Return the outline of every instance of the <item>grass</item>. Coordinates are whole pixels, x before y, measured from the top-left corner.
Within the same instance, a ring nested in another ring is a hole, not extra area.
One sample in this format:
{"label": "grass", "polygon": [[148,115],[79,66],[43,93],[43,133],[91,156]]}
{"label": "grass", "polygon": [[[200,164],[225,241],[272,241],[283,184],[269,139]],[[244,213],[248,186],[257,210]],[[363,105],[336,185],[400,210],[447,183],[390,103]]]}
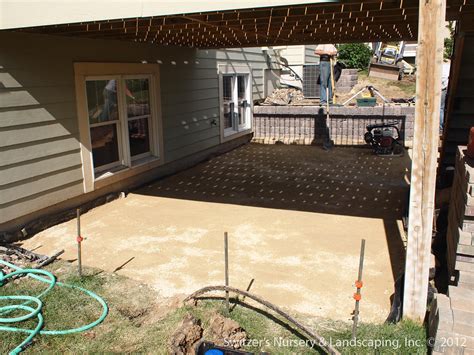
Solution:
{"label": "grass", "polygon": [[339,350],[345,354],[372,354],[376,353],[385,354],[426,354],[427,350],[426,329],[422,326],[409,320],[405,320],[397,324],[362,324],[358,327],[357,338],[357,343],[351,342],[352,329],[347,326],[346,329],[340,329],[334,332],[330,332],[325,335]]}
{"label": "grass", "polygon": [[[190,313],[201,320],[204,328],[208,326],[210,318],[216,311],[226,316],[226,311],[221,300],[212,300],[200,301],[197,306],[185,306],[173,308],[168,305],[158,303],[156,293],[148,288],[133,281],[113,274],[99,273],[95,270],[88,270],[88,276],[78,278],[69,264],[60,262],[54,264],[54,271],[61,281],[86,288],[104,297],[110,308],[110,312],[104,323],[89,331],[65,336],[51,336],[45,335],[37,337],[32,345],[26,349],[25,353],[47,352],[62,353],[74,353],[135,352],[159,354],[168,354],[167,345],[170,337],[179,325],[185,314]],[[325,321],[325,326],[320,322],[313,322],[311,326],[345,354],[370,354],[427,353],[425,329],[420,325],[406,321],[394,325],[362,324],[358,330],[359,344],[351,344],[351,326],[345,323],[329,322]],[[258,353],[264,351],[274,354],[304,354],[319,353],[318,349],[305,346],[303,337],[287,326],[276,317],[270,318],[257,309],[237,305],[229,316],[240,324],[245,330],[250,341],[245,345],[245,350]],[[57,287],[44,298],[45,329],[62,329],[81,326],[95,319],[100,315],[100,306],[82,293],[66,288]],[[45,285],[24,277],[18,283],[10,283],[0,289],[0,295],[23,294],[36,295]],[[0,332],[0,353],[6,353],[22,341],[25,335],[17,333]],[[19,326],[32,328],[35,322],[28,322]],[[376,346],[375,340],[385,343]],[[302,318],[303,322],[308,323],[307,319]]]}

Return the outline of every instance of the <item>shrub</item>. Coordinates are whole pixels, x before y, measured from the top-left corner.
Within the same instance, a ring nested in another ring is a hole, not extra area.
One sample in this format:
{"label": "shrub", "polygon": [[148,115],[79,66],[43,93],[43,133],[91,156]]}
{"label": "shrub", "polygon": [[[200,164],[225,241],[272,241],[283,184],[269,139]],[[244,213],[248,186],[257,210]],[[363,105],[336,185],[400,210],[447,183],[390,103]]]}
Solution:
{"label": "shrub", "polygon": [[362,43],[352,43],[350,44],[344,44],[338,45],[338,60],[342,62],[347,68],[358,69],[367,69],[368,66],[373,54],[371,49],[366,45]]}
{"label": "shrub", "polygon": [[452,53],[453,55],[454,40],[455,30],[453,21],[450,21],[446,27],[449,31],[450,35],[444,39],[444,59],[451,59]]}

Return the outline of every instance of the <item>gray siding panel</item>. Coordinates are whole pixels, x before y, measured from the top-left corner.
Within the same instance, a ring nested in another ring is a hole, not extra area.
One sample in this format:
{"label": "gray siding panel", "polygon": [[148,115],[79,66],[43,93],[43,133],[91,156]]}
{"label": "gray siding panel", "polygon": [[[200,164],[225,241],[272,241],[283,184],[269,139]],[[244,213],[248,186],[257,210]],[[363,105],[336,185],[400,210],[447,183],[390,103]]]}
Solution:
{"label": "gray siding panel", "polygon": [[186,134],[183,134],[173,139],[168,139],[167,140],[165,136],[165,141],[167,145],[169,151],[174,151],[183,148],[183,141],[186,142],[185,146],[189,145],[216,137],[220,138],[220,130],[215,127],[210,129],[209,128],[197,130],[190,132]]}
{"label": "gray siding panel", "polygon": [[31,109],[19,110],[15,110],[0,112],[0,128],[5,128],[15,126],[46,122],[53,122],[57,119],[44,108],[29,108]]}
{"label": "gray siding panel", "polygon": [[[63,86],[70,85],[74,75],[73,70],[69,64],[57,62],[53,70],[45,70],[44,64],[40,65],[37,63],[24,63],[25,67],[22,69],[9,69],[7,73],[0,73],[0,83],[2,83],[2,77],[4,77],[7,83],[12,79],[18,82],[19,86],[17,87],[26,87],[31,88],[44,86],[45,82],[49,86]],[[26,69],[27,66],[30,69]],[[5,82],[3,82],[4,86]]]}
{"label": "gray siding panel", "polygon": [[253,70],[253,99],[263,99],[263,69],[268,67],[267,58],[260,48],[216,50],[200,50],[176,47],[166,47],[126,42],[59,37],[18,33],[0,32],[0,180],[2,212],[0,216],[0,224],[13,218],[29,213],[83,193],[74,76],[73,62],[147,62],[160,64],[161,106],[163,119],[164,155],[166,163],[220,144],[220,134],[218,64],[231,63],[236,66],[250,66]]}
{"label": "gray siding panel", "polygon": [[0,87],[9,88],[21,88],[21,85],[13,78],[11,74],[7,73],[0,73]]}
{"label": "gray siding panel", "polygon": [[305,64],[319,64],[319,56],[317,56],[314,54],[315,48],[316,50],[316,45],[306,45],[305,48]]}
{"label": "gray siding panel", "polygon": [[164,103],[165,101],[167,105],[173,105],[173,106],[182,104],[187,103],[210,99],[215,99],[216,95],[215,90],[205,89],[191,90],[193,89],[188,89],[181,92],[163,92],[161,96]]}
{"label": "gray siding panel", "polygon": [[39,87],[29,88],[27,90],[0,92],[0,108],[16,107],[20,107],[24,106],[65,102],[75,102],[75,94],[73,86],[50,86],[48,87]]}
{"label": "gray siding panel", "polygon": [[[164,123],[172,122],[176,122],[176,116],[182,114],[188,113],[191,114],[197,111],[215,108],[219,106],[219,100],[216,96],[215,98],[197,101],[179,105],[170,103],[170,105],[166,100],[162,100],[162,105],[163,117]],[[165,121],[165,117],[167,118]]]}
{"label": "gray siding panel", "polygon": [[10,165],[5,168],[0,170],[0,181],[2,185],[10,184],[16,182],[36,177],[45,174],[54,172],[57,167],[68,168],[81,165],[81,159],[79,154],[79,148],[66,153],[62,152],[56,155],[27,161],[28,166],[28,170],[25,171],[24,166],[25,162]]}
{"label": "gray siding panel", "polygon": [[17,107],[36,105],[40,103],[27,91],[12,91],[10,92],[0,92],[0,109],[4,108]]}
{"label": "gray siding panel", "polygon": [[46,157],[52,155],[71,152],[69,151],[79,149],[79,142],[76,138],[69,136],[67,137],[59,137],[59,139],[38,141],[6,148],[0,148],[0,168],[2,169],[6,166],[19,163],[24,163],[24,170],[26,175],[28,168],[28,161],[31,160]]}
{"label": "gray siding panel", "polygon": [[[208,132],[215,132],[212,134],[219,135],[220,131],[218,127],[211,122],[214,120],[216,120],[216,118],[211,117],[204,120],[197,121],[189,124],[172,127],[166,130],[166,133],[164,138],[167,143],[173,139],[179,141],[183,140],[189,143],[186,136],[190,135],[194,135],[196,136]],[[169,144],[167,149],[171,150],[173,149]]]}
{"label": "gray siding panel", "polygon": [[84,192],[82,183],[78,183],[74,182],[74,183],[56,188],[37,193],[26,198],[16,200],[12,203],[0,207],[2,212],[0,221],[7,221],[15,219],[19,216],[19,211],[22,211],[23,214],[27,211],[31,212],[39,210],[46,206],[50,206],[61,202],[65,200],[65,196],[77,196]]}
{"label": "gray siding panel", "polygon": [[27,125],[19,127],[5,128],[0,132],[0,148],[20,144],[59,137],[68,136],[77,132],[76,119],[70,119],[68,120],[57,121],[52,123],[48,122],[40,122],[36,124]]}
{"label": "gray siding panel", "polygon": [[74,166],[71,168],[67,168],[58,172],[54,172],[27,180],[4,185],[0,185],[0,206],[26,197],[31,196],[31,191],[38,193],[72,183],[82,181],[82,166]]}
{"label": "gray siding panel", "polygon": [[198,79],[188,79],[187,81],[188,87],[183,88],[182,82],[171,80],[166,83],[167,88],[166,92],[162,92],[162,96],[165,94],[182,95],[187,92],[194,90],[217,90],[219,86],[217,75],[211,79],[204,80]]}
{"label": "gray siding panel", "polygon": [[175,150],[169,151],[166,157],[167,162],[175,160],[181,157],[187,156],[192,154],[206,149],[218,145],[220,142],[220,136],[215,136],[204,140],[198,141]]}

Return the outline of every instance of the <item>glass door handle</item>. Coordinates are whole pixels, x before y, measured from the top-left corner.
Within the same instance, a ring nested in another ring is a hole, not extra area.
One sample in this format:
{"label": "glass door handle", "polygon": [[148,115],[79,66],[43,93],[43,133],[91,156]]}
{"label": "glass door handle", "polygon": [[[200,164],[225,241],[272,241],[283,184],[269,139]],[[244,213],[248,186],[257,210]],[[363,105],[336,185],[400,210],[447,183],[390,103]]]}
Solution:
{"label": "glass door handle", "polygon": [[232,102],[229,104],[230,114],[231,120],[233,129],[237,131],[238,131],[238,116],[236,112],[235,111],[235,104],[236,103]]}
{"label": "glass door handle", "polygon": [[248,104],[247,100],[242,100],[241,105],[240,103],[240,107],[245,108],[249,107],[248,106]]}

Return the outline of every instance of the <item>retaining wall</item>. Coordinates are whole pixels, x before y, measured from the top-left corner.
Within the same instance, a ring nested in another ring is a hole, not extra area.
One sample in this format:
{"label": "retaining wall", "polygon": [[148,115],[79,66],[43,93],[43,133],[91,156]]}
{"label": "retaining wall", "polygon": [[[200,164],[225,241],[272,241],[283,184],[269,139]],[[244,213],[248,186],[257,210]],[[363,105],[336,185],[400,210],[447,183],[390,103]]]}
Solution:
{"label": "retaining wall", "polygon": [[254,106],[254,115],[253,119],[254,135],[253,141],[258,143],[271,144],[280,143],[291,144],[318,145],[329,139],[333,141],[335,145],[348,146],[362,145],[366,144],[363,138],[367,125],[377,123],[395,123],[400,130],[401,140],[406,147],[411,147],[413,139],[413,127],[415,107],[406,105],[387,105],[374,107],[330,107],[330,113],[327,117],[326,107],[316,106]]}
{"label": "retaining wall", "polygon": [[355,85],[357,85],[358,81],[358,73],[357,69],[343,69],[341,75],[339,79],[336,83],[336,92],[339,93],[346,93],[350,92]]}

